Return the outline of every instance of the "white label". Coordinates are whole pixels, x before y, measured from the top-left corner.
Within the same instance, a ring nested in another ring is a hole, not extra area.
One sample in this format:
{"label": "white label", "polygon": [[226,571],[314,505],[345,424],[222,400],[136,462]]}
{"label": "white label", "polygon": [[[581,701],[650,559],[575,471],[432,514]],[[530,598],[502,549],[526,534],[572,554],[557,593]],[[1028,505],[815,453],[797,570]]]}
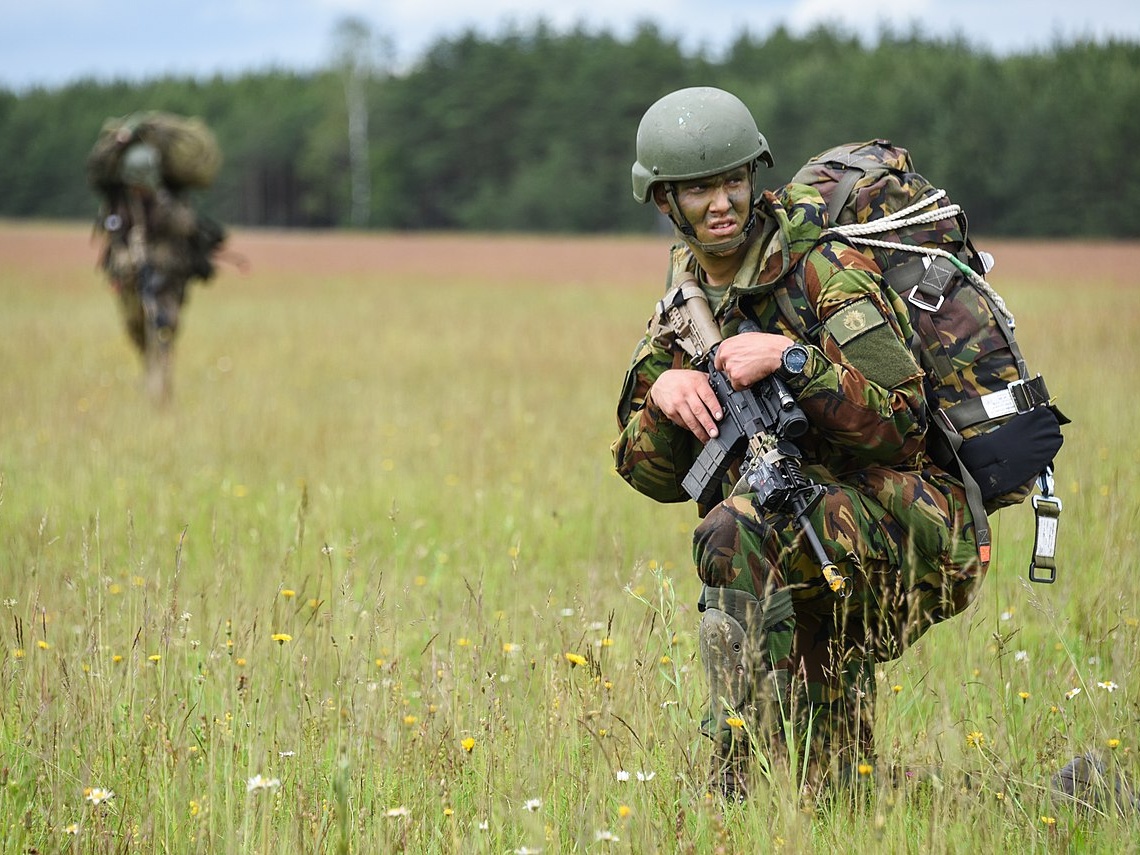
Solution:
{"label": "white label", "polygon": [[996,418],[1015,413],[1017,409],[1013,396],[1008,390],[987,394],[981,398],[984,410],[989,418]]}
{"label": "white label", "polygon": [[1037,542],[1035,552],[1036,556],[1052,558],[1055,554],[1056,539],[1057,535],[1058,519],[1054,517],[1042,517],[1038,519],[1037,534]]}

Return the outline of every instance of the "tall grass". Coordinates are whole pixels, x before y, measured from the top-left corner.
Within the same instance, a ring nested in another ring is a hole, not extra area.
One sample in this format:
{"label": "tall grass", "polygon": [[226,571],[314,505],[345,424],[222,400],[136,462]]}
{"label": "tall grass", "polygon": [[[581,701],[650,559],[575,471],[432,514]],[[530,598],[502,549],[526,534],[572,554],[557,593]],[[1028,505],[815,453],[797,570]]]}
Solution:
{"label": "tall grass", "polygon": [[0,651],[0,832],[4,852],[956,851],[1126,851],[1134,846],[1135,819],[1079,812],[1047,798],[1048,775],[1076,753],[1095,748],[1135,772],[1140,608],[1136,542],[1137,380],[1140,292],[1103,282],[994,281],[1017,312],[1022,347],[1073,418],[1057,469],[1063,512],[1057,584],[1037,587],[1024,581],[1033,532],[1029,508],[1007,509],[995,517],[996,560],[977,604],[880,669],[879,749],[889,764],[939,767],[935,784],[899,789],[867,783],[867,797],[805,812],[792,784],[777,782],[743,806],[727,806],[705,792],[709,747],[697,733],[704,692],[695,642],[697,584],[688,559],[692,508],[654,505],[610,474],[613,408],[630,350],[658,293],[653,270],[643,286],[523,285],[435,278],[408,283],[386,274],[228,278],[193,293],[179,347],[174,406],[160,413],[146,402],[110,296],[87,267],[5,265],[0,270]]}

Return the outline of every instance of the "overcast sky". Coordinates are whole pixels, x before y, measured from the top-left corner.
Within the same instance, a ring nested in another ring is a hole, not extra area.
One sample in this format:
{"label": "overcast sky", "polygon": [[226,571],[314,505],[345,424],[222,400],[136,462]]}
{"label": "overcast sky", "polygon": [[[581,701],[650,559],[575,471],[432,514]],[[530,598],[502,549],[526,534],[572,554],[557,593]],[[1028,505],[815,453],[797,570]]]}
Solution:
{"label": "overcast sky", "polygon": [[714,53],[744,30],[761,37],[780,23],[797,35],[820,23],[831,23],[872,40],[883,24],[905,33],[917,22],[925,36],[963,35],[973,44],[1001,54],[1030,51],[1081,38],[1101,40],[1114,37],[1140,43],[1140,3],[1135,0],[914,0],[713,0],[707,3],[679,0],[360,0],[0,0],[0,86],[19,91],[37,85],[55,87],[83,77],[140,79],[169,74],[204,76],[281,68],[308,70],[324,64],[330,55],[334,26],[347,15],[358,16],[394,41],[397,63],[410,64],[435,40],[472,28],[492,38],[511,24],[527,27],[542,17],[559,33],[580,23],[590,32],[606,31],[624,39],[639,22],[653,21],[665,35],[677,37],[687,49],[706,48]]}

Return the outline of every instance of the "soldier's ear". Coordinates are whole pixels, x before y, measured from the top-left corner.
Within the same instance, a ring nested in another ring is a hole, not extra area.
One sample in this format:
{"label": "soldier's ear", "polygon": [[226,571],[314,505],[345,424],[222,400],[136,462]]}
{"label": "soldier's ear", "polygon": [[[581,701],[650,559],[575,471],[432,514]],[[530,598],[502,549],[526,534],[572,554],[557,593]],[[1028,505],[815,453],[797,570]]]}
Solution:
{"label": "soldier's ear", "polygon": [[661,212],[668,216],[671,212],[670,204],[668,200],[667,189],[664,184],[656,184],[653,188],[653,200]]}

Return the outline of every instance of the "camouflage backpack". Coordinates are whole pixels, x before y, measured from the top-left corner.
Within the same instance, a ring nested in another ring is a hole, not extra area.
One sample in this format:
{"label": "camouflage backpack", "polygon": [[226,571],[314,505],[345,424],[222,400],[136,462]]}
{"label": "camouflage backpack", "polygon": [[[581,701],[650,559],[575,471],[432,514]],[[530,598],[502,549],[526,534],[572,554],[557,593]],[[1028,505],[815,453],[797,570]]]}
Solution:
{"label": "camouflage backpack", "polygon": [[146,111],[106,120],[88,157],[87,174],[90,187],[105,193],[113,190],[120,182],[120,163],[123,152],[136,140],[148,143],[160,152],[163,183],[174,190],[207,187],[213,182],[221,165],[221,151],[213,134],[201,118],[184,116],[158,111]]}
{"label": "camouflage backpack", "polygon": [[[926,374],[926,395],[932,429],[927,438],[934,461],[963,480],[973,512],[980,555],[989,561],[990,537],[987,513],[1025,500],[1038,486],[1041,494],[1034,497],[1037,533],[1030,579],[1049,582],[1055,581],[1055,535],[1062,502],[1053,495],[1053,461],[1063,441],[1060,426],[1069,421],[1054,405],[1041,375],[1030,375],[1014,336],[1014,319],[1002,299],[984,279],[993,258],[976,250],[968,238],[966,217],[958,205],[914,170],[908,151],[883,140],[837,146],[809,160],[791,180],[814,187],[827,202],[831,236],[838,234],[876,262],[887,284],[906,302],[915,333],[914,356]],[[808,336],[818,323],[805,301],[801,266],[791,287],[775,292],[782,312],[793,325]]]}

